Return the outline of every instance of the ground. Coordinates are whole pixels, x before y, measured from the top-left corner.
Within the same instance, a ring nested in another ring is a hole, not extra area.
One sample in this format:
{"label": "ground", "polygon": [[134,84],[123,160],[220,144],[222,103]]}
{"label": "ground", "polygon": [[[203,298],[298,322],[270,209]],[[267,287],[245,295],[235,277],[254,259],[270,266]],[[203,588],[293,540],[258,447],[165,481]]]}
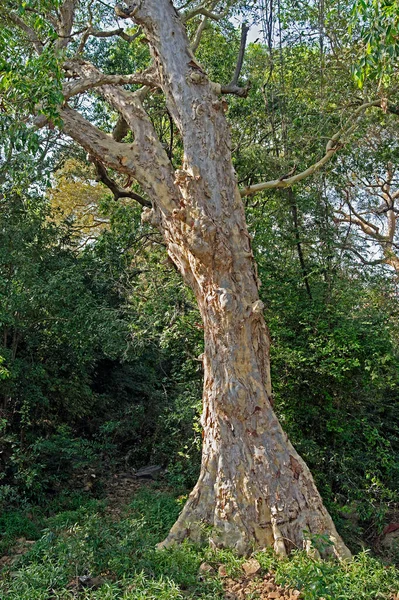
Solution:
{"label": "ground", "polygon": [[[209,547],[198,547],[188,543],[166,551],[156,551],[155,546],[169,529],[185,500],[159,482],[137,482],[131,475],[118,473],[107,480],[101,501],[81,496],[71,500],[69,510],[60,510],[44,518],[35,531],[35,514],[27,513],[25,525],[22,517],[17,527],[14,513],[9,513],[9,527],[14,527],[14,537],[1,559],[0,598],[12,600],[94,599],[99,600],[181,600],[186,599],[219,600],[322,600],[356,600],[399,599],[399,572],[362,553],[349,565],[318,561],[298,552],[285,561],[278,560],[270,550],[242,558],[235,556],[232,552]],[[4,512],[0,542],[6,539]]]}

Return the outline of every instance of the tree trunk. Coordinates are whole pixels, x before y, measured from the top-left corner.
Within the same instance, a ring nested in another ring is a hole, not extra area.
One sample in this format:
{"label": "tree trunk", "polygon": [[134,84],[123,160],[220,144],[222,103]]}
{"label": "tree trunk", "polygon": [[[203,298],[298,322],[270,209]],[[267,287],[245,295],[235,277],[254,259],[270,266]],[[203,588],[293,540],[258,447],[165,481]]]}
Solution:
{"label": "tree trunk", "polygon": [[[271,545],[281,554],[306,544],[306,530],[310,536],[327,535],[333,545],[328,549],[341,557],[350,556],[324,506],[307,467],[289,442],[272,409],[269,358],[269,338],[258,293],[259,283],[230,151],[230,134],[224,112],[224,103],[219,100],[220,87],[209,81],[205,73],[196,64],[182,23],[170,0],[147,0],[132,3],[129,12],[144,31],[152,53],[154,67],[170,113],[179,131],[184,148],[183,167],[175,171],[143,107],[140,96],[108,84],[98,90],[121,115],[133,132],[135,141],[124,144],[115,141],[89,123],[78,113],[66,106],[61,112],[64,130],[96,158],[121,173],[126,173],[138,181],[151,200],[153,209],[144,208],[143,217],[162,231],[170,256],[196,295],[202,316],[205,331],[203,428],[204,434],[202,466],[198,483],[163,546],[188,538],[200,540],[205,525],[212,526],[212,539],[218,544],[235,548],[240,553]],[[94,66],[75,62],[76,75],[81,76],[93,71]]]}
{"label": "tree trunk", "polygon": [[[197,541],[203,540],[207,525],[212,527],[211,538],[218,545],[233,548],[242,554],[254,549],[271,546],[282,556],[292,549],[309,546],[312,536],[326,535],[332,544],[324,550],[340,557],[350,556],[323,504],[308,468],[292,446],[272,410],[269,356],[269,334],[262,314],[263,304],[259,299],[256,273],[242,211],[237,203],[233,214],[239,223],[239,235],[226,235],[218,225],[214,241],[216,251],[195,256],[191,247],[170,243],[169,253],[195,291],[203,320],[205,333],[203,415],[203,453],[200,477],[179,518],[161,548],[188,538]],[[219,222],[229,221],[232,215],[226,215]]]}
{"label": "tree trunk", "polygon": [[191,67],[193,59],[185,31],[169,0],[146,0],[145,5],[137,9],[135,19],[146,31],[170,112],[180,132],[185,150],[183,169],[176,172],[176,182],[182,195],[178,206],[163,226],[169,253],[196,295],[203,320],[205,336],[203,416],[203,455],[200,477],[186,505],[163,546],[188,538],[199,540],[205,525],[212,526],[212,537],[216,544],[235,548],[240,553],[272,545],[280,555],[293,548],[303,548],[306,535],[327,535],[332,544],[329,550],[341,557],[350,556],[323,504],[308,468],[289,442],[272,409],[269,357],[269,337],[262,313],[263,305],[258,296],[258,280],[242,203],[231,158],[230,132],[216,88],[203,73]]}

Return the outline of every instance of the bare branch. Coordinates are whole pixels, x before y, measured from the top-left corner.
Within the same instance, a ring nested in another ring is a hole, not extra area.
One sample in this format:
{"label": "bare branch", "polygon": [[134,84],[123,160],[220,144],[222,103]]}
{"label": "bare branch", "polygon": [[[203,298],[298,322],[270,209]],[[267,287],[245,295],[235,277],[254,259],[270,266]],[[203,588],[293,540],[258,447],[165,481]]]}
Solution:
{"label": "bare branch", "polygon": [[[152,72],[148,70],[142,73],[138,73],[123,75],[109,75],[96,71],[88,76],[66,84],[63,87],[63,93],[66,101],[73,96],[86,92],[91,89],[100,87],[106,85],[120,86],[121,85],[131,85],[135,84],[153,87],[157,86],[157,82]],[[82,72],[83,62],[78,66],[75,61],[70,61],[64,64],[64,69],[68,70],[74,73],[78,71]]]}
{"label": "bare branch", "polygon": [[232,86],[236,86],[238,83],[239,77],[242,69],[244,58],[247,40],[248,33],[250,28],[246,23],[243,23],[241,27],[241,34],[240,47],[235,70],[233,77],[229,85]]}
{"label": "bare branch", "polygon": [[386,264],[386,259],[384,258],[372,260],[366,260],[359,251],[352,247],[352,246],[344,244],[345,245],[337,245],[340,249],[348,251],[354,254],[359,258],[362,263],[362,264],[370,266],[376,266],[382,264]]}
{"label": "bare branch", "polygon": [[245,188],[240,191],[242,197],[246,196],[268,189],[287,188],[312,175],[321,169],[324,165],[328,163],[332,157],[343,145],[340,141],[344,135],[348,136],[356,129],[358,120],[361,114],[370,107],[377,107],[381,106],[381,99],[375,101],[363,104],[359,106],[352,116],[340,130],[332,136],[326,146],[325,155],[318,161],[303,171],[295,175],[289,177],[283,176],[278,179],[256,184]]}
{"label": "bare branch", "polygon": [[[205,29],[206,24],[208,23],[209,19],[207,16],[203,16],[203,18],[198,28],[197,29],[194,39],[191,45],[191,49],[194,53],[197,50],[203,33]],[[215,0],[208,6],[208,10],[213,10],[217,5],[219,0]],[[188,2],[187,5],[189,4]]]}
{"label": "bare branch", "polygon": [[105,186],[109,188],[113,195],[115,200],[126,197],[136,200],[141,206],[151,208],[151,203],[145,199],[141,196],[132,191],[124,189],[124,188],[118,185],[116,181],[109,176],[106,169],[103,164],[99,161],[92,157],[91,159],[95,166],[97,174],[97,181],[102,182]]}
{"label": "bare branch", "polygon": [[236,95],[240,97],[247,97],[250,87],[249,83],[244,87],[237,86],[238,81],[241,71],[243,63],[245,52],[247,36],[250,27],[243,23],[241,31],[241,37],[240,48],[239,52],[236,66],[235,71],[233,77],[231,81],[228,85],[213,84],[216,92],[220,94],[231,94]]}
{"label": "bare branch", "polygon": [[136,144],[125,144],[118,142],[85,119],[80,113],[74,110],[69,107],[65,107],[59,112],[63,122],[63,131],[77,142],[92,156],[97,160],[120,172],[127,173],[131,175],[135,173],[136,169],[135,161],[139,156],[139,150]]}
{"label": "bare branch", "polygon": [[362,230],[366,234],[379,242],[384,241],[384,236],[382,236],[377,232],[375,230],[375,226],[370,226],[370,224],[364,221],[364,220],[348,214],[341,210],[337,210],[336,213],[342,216],[339,218],[337,217],[335,218],[336,222],[346,223],[350,223],[359,226]]}
{"label": "bare branch", "polygon": [[[127,42],[131,43],[141,35],[141,28],[135,34],[131,35],[127,34],[123,28],[120,28],[112,30],[98,30],[90,26],[85,30],[84,29],[84,34],[81,39],[77,53],[78,55],[82,53],[85,46],[87,42],[90,37],[107,38],[116,36],[120,37]],[[76,35],[76,33],[70,36]]]}
{"label": "bare branch", "polygon": [[[71,67],[73,73],[81,76],[83,81],[95,82],[101,94],[115,109],[126,122],[128,126],[134,133],[136,139],[142,139],[144,143],[145,136],[150,137],[155,140],[157,138],[151,122],[142,105],[142,95],[146,92],[149,87],[146,82],[153,86],[157,83],[154,78],[150,69],[141,74],[134,74],[125,76],[113,75],[106,75],[102,73],[92,64],[81,60],[68,63]],[[141,78],[141,83],[144,83],[144,87],[134,92],[129,92],[121,88],[116,87],[116,85],[128,82],[133,83],[132,78]]]}
{"label": "bare branch", "polygon": [[244,87],[228,84],[229,85],[220,85],[218,89],[218,93],[235,95],[241,97],[247,97],[250,89],[250,85],[248,85]]}
{"label": "bare branch", "polygon": [[351,212],[357,219],[363,223],[365,227],[375,230],[375,234],[379,235],[379,228],[375,225],[363,217],[360,213],[355,210],[349,198],[349,194],[350,193],[346,192],[347,198],[346,197],[346,202]]}
{"label": "bare branch", "polygon": [[63,130],[98,161],[120,173],[124,173],[137,180],[154,205],[166,215],[170,214],[180,201],[180,193],[175,183],[174,170],[162,145],[157,138],[150,120],[134,93],[128,92],[120,88],[109,86],[99,88],[103,96],[119,113],[125,120],[134,133],[134,142],[124,143],[118,142],[85,119],[81,114],[68,107],[64,108],[60,111],[60,116],[63,122]]}
{"label": "bare branch", "polygon": [[119,28],[115,30],[106,31],[96,30],[93,29],[90,33],[91,36],[102,38],[110,37],[114,36],[118,36],[125,40],[126,42],[130,43],[139,37],[142,33],[141,29],[138,29],[138,31],[132,35],[127,34],[123,28]]}
{"label": "bare branch", "polygon": [[215,21],[221,20],[227,16],[229,12],[229,6],[223,12],[219,13],[215,13],[206,6],[206,3],[200,5],[195,8],[184,13],[181,17],[182,22],[186,23],[197,15],[201,15]]}
{"label": "bare branch", "polygon": [[191,46],[191,50],[194,52],[198,49],[201,39],[207,23],[208,22],[208,18],[207,17],[203,17],[199,26],[198,27],[192,43]]}

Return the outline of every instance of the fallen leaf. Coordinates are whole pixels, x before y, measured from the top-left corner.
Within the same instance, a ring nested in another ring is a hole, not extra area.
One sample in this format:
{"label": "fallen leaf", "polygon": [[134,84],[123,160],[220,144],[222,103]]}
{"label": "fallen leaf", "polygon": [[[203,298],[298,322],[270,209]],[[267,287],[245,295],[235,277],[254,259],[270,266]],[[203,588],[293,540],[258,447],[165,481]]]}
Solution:
{"label": "fallen leaf", "polygon": [[387,525],[383,531],[383,535],[386,535],[395,531],[399,529],[399,523],[389,523],[391,524]]}

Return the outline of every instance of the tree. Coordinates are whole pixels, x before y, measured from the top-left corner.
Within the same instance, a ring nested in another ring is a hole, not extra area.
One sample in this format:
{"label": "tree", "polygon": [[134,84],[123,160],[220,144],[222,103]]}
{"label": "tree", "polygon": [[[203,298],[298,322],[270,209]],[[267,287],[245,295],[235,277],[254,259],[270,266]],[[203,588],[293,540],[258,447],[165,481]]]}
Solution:
{"label": "tree", "polygon": [[93,169],[88,169],[86,164],[80,162],[75,159],[67,159],[62,168],[54,173],[54,185],[49,192],[51,205],[56,222],[61,222],[67,218],[72,228],[76,238],[80,239],[82,243],[95,239],[108,225],[107,219],[99,213],[99,206],[104,196],[104,187],[94,182]]}
{"label": "tree", "polygon": [[389,119],[384,128],[373,123],[368,133],[357,147],[354,147],[350,156],[344,158],[340,169],[344,171],[344,179],[337,187],[338,202],[335,210],[336,214],[335,222],[343,225],[346,229],[344,248],[348,249],[364,263],[373,265],[384,264],[392,268],[397,275],[399,271],[398,218],[399,210],[397,205],[399,196],[397,170],[397,146],[394,125]]}
{"label": "tree", "polygon": [[[213,83],[195,59],[185,28],[200,18],[191,46],[196,47],[208,19],[221,19],[225,13],[216,13],[218,2],[190,3],[178,12],[169,0],[147,0],[116,8],[118,18],[133,20],[139,30],[98,29],[112,19],[101,3],[44,1],[23,3],[16,12],[11,2],[1,11],[8,28],[13,24],[19,31],[19,41],[9,36],[9,52],[15,52],[19,42],[23,50],[25,68],[16,79],[11,71],[2,86],[6,104],[23,102],[27,79],[34,68],[41,69],[34,93],[30,94],[28,106],[36,114],[35,127],[58,127],[80,145],[103,170],[103,183],[112,187],[115,183],[106,168],[137,182],[143,193],[134,195],[143,207],[143,219],[161,231],[169,256],[197,297],[204,328],[203,456],[199,480],[163,546],[187,539],[200,540],[204,525],[211,525],[213,542],[245,553],[249,548],[271,546],[280,554],[311,543],[313,536],[328,536],[332,544],[325,550],[341,557],[350,556],[323,504],[308,468],[289,441],[274,414],[269,361],[269,337],[258,292],[259,284],[241,197],[261,190],[287,187],[320,169],[337,151],[341,137],[353,129],[353,119],[329,139],[324,157],[303,172],[251,186],[240,192],[232,163],[230,137],[222,93],[244,96],[247,90],[238,85],[245,45],[246,30],[244,26],[236,72],[228,86]],[[130,45],[142,32],[151,54],[151,62],[145,70],[134,73],[108,74],[98,69],[85,52],[91,38],[120,36]],[[163,93],[168,112],[179,136],[184,153],[179,168],[175,168],[170,150],[162,143],[146,110],[146,99],[153,89]],[[94,90],[119,116],[112,137],[89,120],[90,101],[78,112],[75,98]],[[357,107],[354,118],[369,106],[377,105],[380,99]]]}

